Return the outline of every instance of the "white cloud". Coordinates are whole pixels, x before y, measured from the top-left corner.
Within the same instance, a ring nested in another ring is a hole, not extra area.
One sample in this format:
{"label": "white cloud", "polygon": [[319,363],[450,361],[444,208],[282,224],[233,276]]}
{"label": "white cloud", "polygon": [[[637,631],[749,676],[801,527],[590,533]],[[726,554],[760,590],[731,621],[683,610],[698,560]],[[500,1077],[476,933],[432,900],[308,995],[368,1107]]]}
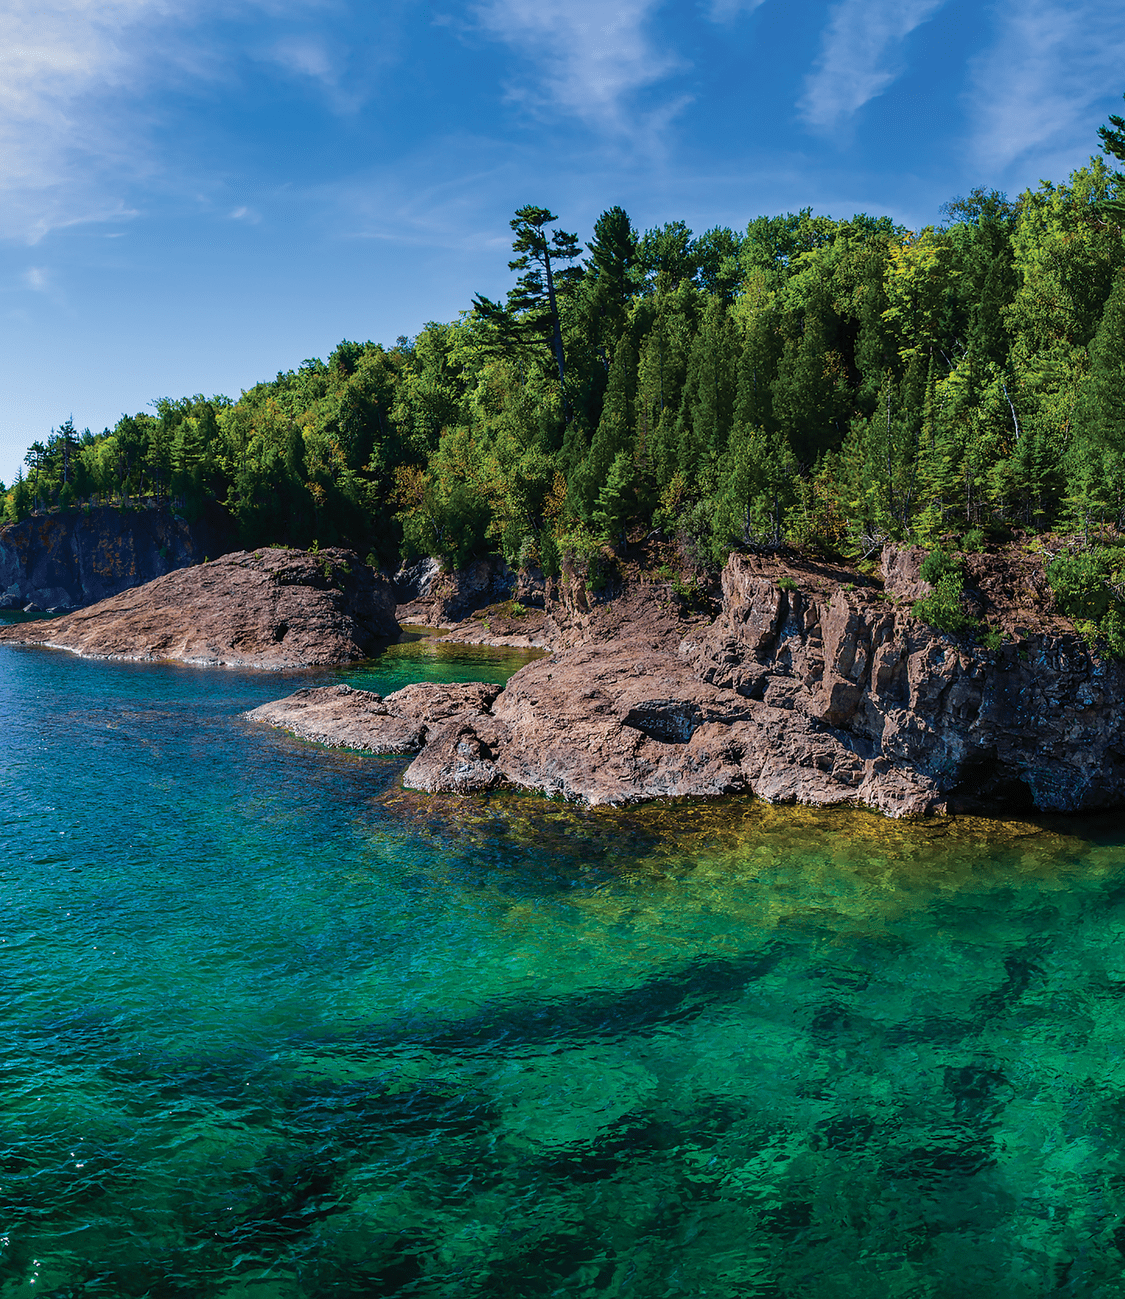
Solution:
{"label": "white cloud", "polygon": [[883,93],[903,73],[902,46],[907,36],[939,9],[945,0],[843,0],[835,6],[823,37],[821,51],[813,71],[807,76],[805,92],[797,107],[805,121],[816,129],[830,129],[840,125],[872,99]]}
{"label": "white cloud", "polygon": [[1001,170],[1034,151],[1043,176],[1076,164],[1100,148],[1095,129],[1104,119],[1097,106],[1109,95],[1118,100],[1112,111],[1121,111],[1119,96],[1125,88],[1125,24],[1118,0],[1008,0],[1000,11],[995,44],[975,63],[971,99],[974,155],[981,168]]}
{"label": "white cloud", "polygon": [[49,271],[46,267],[32,266],[25,271],[23,277],[25,285],[30,289],[37,292],[45,292],[49,286]]}
{"label": "white cloud", "polygon": [[741,13],[751,13],[759,7],[765,0],[711,0],[707,11],[707,15],[711,21],[718,23],[729,23],[735,20]]}
{"label": "white cloud", "polygon": [[125,214],[121,198],[87,182],[79,159],[96,155],[111,166],[121,163],[124,143],[88,105],[89,97],[118,90],[136,70],[130,66],[130,41],[138,26],[164,16],[163,0],[7,0],[0,12],[0,185],[4,211],[0,234],[21,235],[33,240],[52,227]]}
{"label": "white cloud", "polygon": [[[150,142],[153,107],[146,98],[152,90],[229,76],[230,50],[219,49],[197,30],[204,19],[269,10],[276,0],[61,0],[1,0],[0,5],[0,236],[34,242],[52,229],[83,223],[121,220],[136,215],[122,197],[137,179],[152,178],[165,165]],[[278,49],[291,68],[319,78],[325,75],[324,63],[309,42],[300,50],[294,43]],[[283,0],[280,15],[287,19],[317,5],[321,0]]]}
{"label": "white cloud", "polygon": [[[651,131],[653,122],[638,115],[628,102],[633,93],[659,82],[684,65],[673,51],[656,47],[645,27],[661,0],[571,0],[567,3],[546,3],[542,0],[488,0],[476,10],[482,26],[529,61],[537,72],[535,87],[512,87],[511,96],[539,109],[558,109],[607,134],[634,133],[642,122]],[[687,101],[664,106],[664,119]]]}
{"label": "white cloud", "polygon": [[286,70],[333,85],[337,82],[337,71],[335,62],[322,41],[309,36],[293,36],[276,41],[269,49],[268,57]]}

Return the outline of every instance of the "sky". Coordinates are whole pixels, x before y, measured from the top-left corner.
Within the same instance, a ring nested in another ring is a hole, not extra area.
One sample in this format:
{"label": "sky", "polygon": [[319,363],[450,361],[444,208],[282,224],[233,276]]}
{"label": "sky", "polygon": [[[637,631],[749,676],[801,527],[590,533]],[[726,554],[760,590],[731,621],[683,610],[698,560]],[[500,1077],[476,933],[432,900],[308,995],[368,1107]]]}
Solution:
{"label": "sky", "polygon": [[388,343],[466,310],[475,291],[502,298],[513,278],[508,269],[511,212],[526,202],[548,207],[585,242],[600,211],[620,203],[640,230],[681,219],[698,232],[809,206],[836,217],[885,213],[912,229],[941,220],[941,204],[980,185],[1016,194],[1043,178],[1060,181],[1098,150],[1097,130],[1125,92],[1125,29],[1118,0],[477,0],[454,3],[382,0],[0,0],[0,480],[12,482],[28,446],[67,420],[97,431],[165,396],[238,392],[350,339]]}

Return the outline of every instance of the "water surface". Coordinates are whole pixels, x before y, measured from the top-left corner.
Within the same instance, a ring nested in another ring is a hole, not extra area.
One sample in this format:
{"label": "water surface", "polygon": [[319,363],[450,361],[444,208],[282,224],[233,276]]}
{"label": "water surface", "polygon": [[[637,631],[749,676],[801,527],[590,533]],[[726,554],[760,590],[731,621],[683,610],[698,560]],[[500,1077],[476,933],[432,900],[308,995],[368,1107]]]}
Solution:
{"label": "water surface", "polygon": [[36,1296],[469,1296],[972,1297],[1122,1295],[1125,1195],[1125,840],[1119,820],[893,823],[869,814],[771,808],[745,800],[593,812],[522,795],[432,799],[400,789],[404,761],[324,749],[245,721],[242,712],[302,685],[344,680],[386,693],[412,680],[505,679],[527,656],[416,641],[347,671],[271,674],[87,661],[54,651],[0,648],[0,1079],[0,1299]]}

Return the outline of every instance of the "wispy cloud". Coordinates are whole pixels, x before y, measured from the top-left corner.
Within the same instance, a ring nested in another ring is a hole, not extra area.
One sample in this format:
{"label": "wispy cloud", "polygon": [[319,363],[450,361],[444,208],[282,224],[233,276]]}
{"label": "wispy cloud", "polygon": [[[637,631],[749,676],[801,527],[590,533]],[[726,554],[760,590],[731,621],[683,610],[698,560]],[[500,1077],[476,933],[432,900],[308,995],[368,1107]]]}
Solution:
{"label": "wispy cloud", "polygon": [[[0,236],[35,241],[52,229],[87,222],[110,221],[135,215],[124,197],[132,183],[155,174],[163,165],[149,141],[154,107],[147,97],[154,91],[218,78],[229,73],[230,50],[219,50],[199,31],[203,20],[271,9],[271,0],[77,0],[5,0],[0,7]],[[308,76],[325,77],[324,61],[308,42],[303,48],[279,46],[277,59]],[[286,18],[318,5],[319,0],[283,0]]]}
{"label": "wispy cloud", "polygon": [[1045,176],[1061,164],[1064,168],[1097,151],[1098,102],[1125,89],[1122,72],[1125,61],[1125,29],[1119,0],[1008,0],[999,12],[995,44],[975,63],[972,89],[973,153],[981,167],[999,171],[1035,151]]}
{"label": "wispy cloud", "polygon": [[[642,124],[651,131],[652,120],[639,112],[630,98],[685,66],[673,50],[657,46],[647,27],[661,0],[571,0],[565,4],[528,0],[488,0],[475,11],[483,28],[507,44],[532,66],[533,78],[522,78],[508,89],[511,96],[536,109],[562,111],[607,134],[634,134]],[[658,110],[665,120],[687,101],[681,99]]]}
{"label": "wispy cloud", "polygon": [[0,11],[0,191],[4,198],[0,233],[36,237],[50,227],[97,215],[107,216],[122,206],[118,196],[88,193],[74,166],[77,156],[93,152],[113,156],[121,147],[95,118],[79,109],[82,99],[96,91],[113,91],[130,75],[128,37],[138,24],[162,12],[161,0],[11,0]]}
{"label": "wispy cloud", "polygon": [[753,12],[766,0],[711,0],[706,11],[710,20],[717,23],[729,23],[734,21],[740,14]]}
{"label": "wispy cloud", "polygon": [[798,106],[802,117],[810,126],[823,130],[840,126],[865,104],[885,91],[906,70],[901,49],[906,38],[941,7],[945,0],[843,0],[833,8],[816,65],[806,80],[805,92]]}
{"label": "wispy cloud", "polygon": [[337,65],[322,39],[312,36],[298,36],[294,35],[276,41],[268,49],[268,57],[288,71],[334,85],[338,79]]}

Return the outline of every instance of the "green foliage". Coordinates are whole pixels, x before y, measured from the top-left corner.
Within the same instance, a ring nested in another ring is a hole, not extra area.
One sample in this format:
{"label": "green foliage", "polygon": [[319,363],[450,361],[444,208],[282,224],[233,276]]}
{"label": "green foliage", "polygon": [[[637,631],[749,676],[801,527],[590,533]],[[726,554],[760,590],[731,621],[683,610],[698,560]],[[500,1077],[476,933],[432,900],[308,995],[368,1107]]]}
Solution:
{"label": "green foliage", "polygon": [[1112,656],[1125,659],[1125,546],[1099,546],[1088,550],[1071,551],[1058,556],[1048,567],[1047,576],[1060,612],[1073,619],[1077,630],[1089,640],[1102,642]]}
{"label": "green foliage", "polygon": [[935,586],[944,579],[949,578],[963,585],[964,576],[962,564],[955,555],[941,548],[937,548],[929,553],[920,565],[920,575],[922,580]]}
{"label": "green foliage", "polygon": [[[162,398],[100,433],[79,432],[69,418],[28,450],[24,471],[1,496],[4,519],[95,502],[166,506],[190,520],[223,506],[236,518],[244,545],[345,543],[389,566],[408,556],[431,555],[454,567],[491,553],[558,577],[567,548],[594,560],[603,545],[656,526],[677,540],[685,568],[713,569],[734,549],[792,546],[870,560],[889,538],[931,547],[955,533],[969,552],[1005,529],[1078,532],[1086,545],[1125,527],[1125,239],[1107,214],[1125,181],[1097,157],[1062,184],[1045,183],[1013,200],[983,187],[946,205],[944,225],[913,232],[862,213],[841,221],[812,211],[757,217],[741,232],[717,226],[698,236],[675,220],[639,235],[622,207],[597,217],[587,252],[546,207],[522,206],[511,221],[514,286],[502,305],[481,297],[456,322],[432,322],[390,347],[344,339],[325,360],[310,359],[230,400],[219,397]],[[937,626],[964,627],[958,574],[947,566],[922,605]],[[1114,117],[1101,140],[1114,146],[1121,130]],[[1110,603],[1095,623],[1108,643]]]}
{"label": "green foliage", "polygon": [[933,591],[913,603],[913,612],[915,616],[948,634],[957,634],[975,625],[975,621],[965,613],[963,604],[964,574],[962,564],[956,556],[938,547],[928,555],[921,565],[920,574],[923,580],[931,584]]}

